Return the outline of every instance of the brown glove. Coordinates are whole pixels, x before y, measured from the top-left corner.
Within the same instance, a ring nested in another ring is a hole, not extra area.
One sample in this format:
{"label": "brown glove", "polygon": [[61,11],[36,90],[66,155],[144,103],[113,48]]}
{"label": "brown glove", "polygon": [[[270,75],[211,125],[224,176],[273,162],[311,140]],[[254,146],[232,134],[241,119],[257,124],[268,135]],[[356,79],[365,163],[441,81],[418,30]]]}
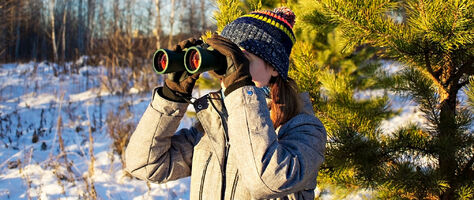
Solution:
{"label": "brown glove", "polygon": [[[165,85],[163,89],[163,95],[168,99],[173,101],[182,102],[188,102],[191,97],[192,91],[194,87],[195,83],[199,77],[200,73],[192,74],[188,73],[183,66],[183,71],[176,72],[170,73],[165,81]],[[193,38],[182,41],[180,43],[170,50],[177,52],[181,52],[183,49],[202,44],[203,43],[201,40],[197,40]]]}
{"label": "brown glove", "polygon": [[239,88],[248,85],[256,85],[252,82],[252,78],[249,71],[249,61],[238,46],[228,39],[218,35],[214,34],[211,38],[207,39],[206,43],[210,45],[213,49],[226,56],[227,60],[227,67],[225,75],[223,77],[223,81],[225,88],[224,95],[228,96],[227,95]]}

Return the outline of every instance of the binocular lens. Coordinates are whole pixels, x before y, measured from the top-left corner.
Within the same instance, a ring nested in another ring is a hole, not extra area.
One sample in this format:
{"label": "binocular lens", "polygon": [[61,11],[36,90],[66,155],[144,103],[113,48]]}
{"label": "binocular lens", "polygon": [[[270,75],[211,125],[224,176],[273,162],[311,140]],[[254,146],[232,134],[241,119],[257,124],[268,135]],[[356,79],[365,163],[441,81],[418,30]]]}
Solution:
{"label": "binocular lens", "polygon": [[160,54],[162,55],[158,55],[160,62],[159,61],[160,65],[158,67],[160,68],[157,70],[162,71],[166,68],[166,67],[168,63],[168,60],[166,54],[162,53]]}
{"label": "binocular lens", "polygon": [[191,70],[193,71],[199,68],[201,60],[200,57],[199,52],[195,50],[192,50],[191,54],[189,59],[191,60],[189,61]]}
{"label": "binocular lens", "polygon": [[183,62],[184,52],[176,52],[165,49],[160,49],[155,52],[155,53],[153,57],[153,66],[156,73],[161,74],[171,73],[173,72],[182,71],[184,63]]}
{"label": "binocular lens", "polygon": [[188,48],[184,51],[177,52],[166,49],[160,49],[155,52],[153,58],[153,65],[154,69],[157,74],[163,74],[177,72],[186,70],[190,74],[198,73],[202,73],[207,71],[214,70],[218,74],[224,74],[226,69],[226,57],[219,53],[219,52],[198,46],[194,46]]}

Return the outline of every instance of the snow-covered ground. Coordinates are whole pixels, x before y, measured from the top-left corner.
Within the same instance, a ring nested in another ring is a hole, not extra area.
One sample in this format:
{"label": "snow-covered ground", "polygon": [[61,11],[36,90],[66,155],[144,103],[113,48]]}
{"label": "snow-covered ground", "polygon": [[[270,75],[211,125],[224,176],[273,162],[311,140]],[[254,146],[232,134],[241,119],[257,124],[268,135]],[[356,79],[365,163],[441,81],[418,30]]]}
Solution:
{"label": "snow-covered ground", "polygon": [[[121,115],[110,115],[120,117],[120,122],[136,124],[149,102],[151,91],[141,94],[137,93],[129,95],[112,95],[102,88],[100,77],[106,75],[106,69],[102,67],[83,66],[78,73],[54,76],[53,67],[59,67],[45,62],[39,63],[32,62],[23,64],[8,64],[0,65],[0,199],[80,199],[88,196],[93,183],[99,199],[189,199],[189,178],[163,184],[151,184],[125,176],[120,159],[117,153],[113,153],[112,145],[113,141],[109,135],[106,120],[109,112],[118,113],[119,108],[127,107],[131,111],[131,116]],[[93,176],[88,171],[90,162],[89,143],[89,123],[93,130],[93,155],[95,159]],[[71,165],[71,170],[67,170],[64,157],[61,156],[58,127],[64,143],[64,150],[67,160]],[[184,127],[191,125],[191,120],[187,117],[180,126]],[[62,122],[58,125],[59,116]]]}
{"label": "snow-covered ground", "polygon": [[[127,95],[113,94],[104,89],[104,79],[107,75],[107,69],[103,67],[82,66],[78,73],[61,73],[58,77],[54,76],[53,68],[61,70],[62,68],[47,62],[32,62],[23,64],[0,64],[0,199],[80,199],[90,197],[93,183],[98,199],[188,199],[190,178],[186,178],[164,184],[154,184],[128,177],[123,171],[120,156],[113,152],[113,141],[109,134],[110,126],[107,125],[107,120],[111,121],[116,117],[122,125],[131,124],[135,126],[149,103],[151,92],[138,93],[134,87]],[[412,122],[423,124],[423,118],[413,102],[403,100],[395,95],[390,95],[392,109],[400,109],[402,114],[384,122],[382,128],[386,131],[394,131],[397,127]],[[91,163],[89,128],[93,137],[93,156],[95,160],[93,166],[93,173],[89,170]],[[381,95],[381,91],[372,91],[356,94],[358,98],[369,98],[373,96]],[[365,199],[370,195],[370,191],[362,191],[347,198],[350,199]],[[179,127],[188,127],[193,121],[186,116]],[[332,199],[330,192],[324,191],[323,199]],[[66,159],[71,166],[68,171],[65,163]],[[64,140],[62,145],[59,139],[59,135]],[[317,189],[316,194],[322,192]]]}

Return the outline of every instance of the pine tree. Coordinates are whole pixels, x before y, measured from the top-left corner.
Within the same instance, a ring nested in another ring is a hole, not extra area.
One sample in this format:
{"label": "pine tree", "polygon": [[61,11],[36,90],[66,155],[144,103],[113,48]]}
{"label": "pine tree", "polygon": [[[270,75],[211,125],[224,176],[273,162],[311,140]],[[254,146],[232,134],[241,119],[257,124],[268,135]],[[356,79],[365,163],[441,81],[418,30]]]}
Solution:
{"label": "pine tree", "polygon": [[[385,91],[382,95],[365,98],[359,98],[360,94],[367,90],[374,90],[388,88],[393,81],[380,69],[381,65],[375,58],[375,48],[363,47],[356,49],[347,49],[341,41],[341,31],[334,26],[312,31],[311,17],[302,12],[309,8],[304,2],[294,10],[300,18],[299,25],[295,27],[298,35],[298,41],[292,53],[292,64],[289,76],[296,80],[301,90],[309,93],[312,99],[316,115],[321,119],[327,130],[329,138],[324,162],[318,177],[318,188],[323,191],[330,191],[334,199],[342,199],[351,193],[360,190],[359,184],[368,183],[376,183],[372,180],[381,172],[378,161],[373,159],[381,153],[377,150],[383,145],[379,140],[382,135],[378,128],[383,120],[392,116],[396,113],[388,109],[389,100]],[[365,165],[371,168],[360,168]],[[312,33],[305,36],[308,32]]]}
{"label": "pine tree", "polygon": [[[472,81],[466,90],[469,107],[459,103],[458,92],[469,83],[469,77],[474,76],[473,55],[474,34],[472,21],[474,2],[466,0],[429,1],[417,0],[368,0],[364,1],[352,0],[302,0],[296,4],[292,4],[301,20],[297,39],[302,40],[294,50],[292,58],[295,69],[293,76],[298,78],[301,89],[308,89],[315,103],[315,109],[328,130],[329,139],[325,165],[322,169],[322,179],[341,184],[374,188],[379,190],[380,198],[421,199],[465,199],[472,198],[474,191],[473,163],[474,137],[471,127],[473,110]],[[377,67],[364,61],[370,58],[362,56],[354,62],[352,56],[364,54],[368,46],[373,47],[378,58],[393,59],[403,63],[405,67],[397,76],[395,90],[416,102],[428,121],[428,127],[422,127],[412,124],[407,125],[392,133],[382,133],[379,129],[380,121],[393,114],[386,110],[387,100],[385,96],[366,100],[358,100],[353,98],[354,93],[360,90],[386,86],[389,81],[369,75],[377,71]],[[336,43],[322,42],[332,35],[328,31],[341,36]],[[340,45],[343,47],[341,51],[334,48]]]}

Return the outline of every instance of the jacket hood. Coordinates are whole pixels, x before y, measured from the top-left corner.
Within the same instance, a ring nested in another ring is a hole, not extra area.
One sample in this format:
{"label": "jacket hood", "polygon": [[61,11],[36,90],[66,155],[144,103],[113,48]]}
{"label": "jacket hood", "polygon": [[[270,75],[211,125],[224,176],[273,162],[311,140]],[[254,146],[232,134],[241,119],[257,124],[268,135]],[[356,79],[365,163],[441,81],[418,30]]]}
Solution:
{"label": "jacket hood", "polygon": [[310,115],[314,115],[315,114],[313,109],[309,94],[308,92],[303,92],[305,93],[300,93],[300,97],[302,102],[302,112]]}

